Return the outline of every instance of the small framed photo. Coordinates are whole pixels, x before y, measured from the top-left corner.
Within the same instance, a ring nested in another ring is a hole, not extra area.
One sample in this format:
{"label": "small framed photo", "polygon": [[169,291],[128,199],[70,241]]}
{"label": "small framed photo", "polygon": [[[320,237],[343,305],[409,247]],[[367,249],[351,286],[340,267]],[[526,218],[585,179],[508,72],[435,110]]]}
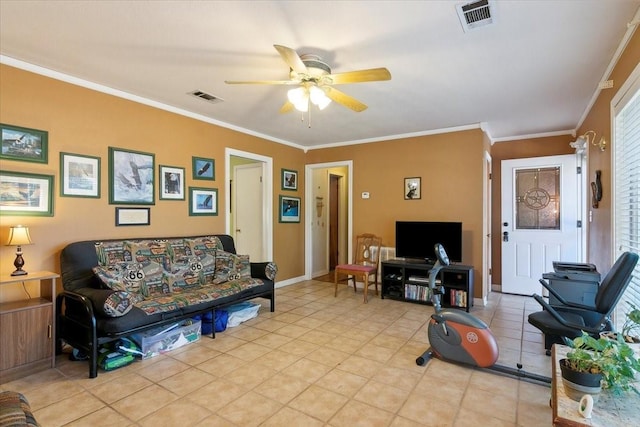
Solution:
{"label": "small framed photo", "polygon": [[189,187],[189,216],[218,216],[218,188],[209,188]]}
{"label": "small framed photo", "polygon": [[61,174],[60,195],[66,197],[77,197],[100,198],[100,165],[101,159],[97,157],[60,152],[60,168]]}
{"label": "small framed photo", "polygon": [[197,157],[192,157],[193,179],[200,180],[215,180],[215,160],[213,159]]}
{"label": "small framed photo", "polygon": [[2,142],[0,153],[0,158],[10,160],[44,163],[48,163],[48,132],[40,130],[26,128],[0,123],[0,131]]}
{"label": "small framed photo", "polygon": [[45,175],[16,172],[0,171],[0,215],[27,216],[53,216],[53,193],[54,179],[53,175]]}
{"label": "small framed photo", "polygon": [[155,199],[154,185],[155,181],[155,158],[154,154],[109,147],[109,204],[155,204]]}
{"label": "small framed photo", "polygon": [[115,207],[115,226],[127,226],[146,225],[150,225],[150,208],[146,207],[135,208],[131,207]]}
{"label": "small framed photo", "polygon": [[279,213],[279,222],[284,223],[300,223],[300,197],[280,196],[279,198],[280,201],[279,206],[280,215]]}
{"label": "small framed photo", "polygon": [[282,190],[297,190],[298,186],[297,171],[292,170],[282,169]]}
{"label": "small framed photo", "polygon": [[162,200],[185,200],[185,168],[161,165],[159,167],[159,198]]}
{"label": "small framed photo", "polygon": [[421,177],[412,177],[410,178],[404,178],[404,200],[412,200],[421,199]]}

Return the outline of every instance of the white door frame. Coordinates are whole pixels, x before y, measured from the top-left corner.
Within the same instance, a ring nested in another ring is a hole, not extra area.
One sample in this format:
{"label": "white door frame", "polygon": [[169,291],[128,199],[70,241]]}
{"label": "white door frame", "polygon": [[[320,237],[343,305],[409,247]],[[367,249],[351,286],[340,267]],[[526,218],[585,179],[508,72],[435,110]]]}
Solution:
{"label": "white door frame", "polygon": [[352,259],[352,227],[353,205],[353,161],[342,161],[305,165],[305,269],[304,280],[311,280],[313,263],[312,256],[312,228],[313,216],[315,212],[315,200],[313,190],[313,169],[326,169],[336,167],[347,167],[347,198],[348,202],[347,211],[347,240],[348,254],[347,259]]}
{"label": "white door frame", "polygon": [[229,190],[232,177],[230,161],[232,156],[241,157],[263,162],[264,166],[263,187],[263,219],[264,223],[263,234],[264,259],[269,260],[273,260],[273,159],[269,157],[226,147],[225,150],[225,186],[226,184],[225,199],[226,206],[225,213],[225,228],[227,234],[232,235],[231,228],[231,195]]}

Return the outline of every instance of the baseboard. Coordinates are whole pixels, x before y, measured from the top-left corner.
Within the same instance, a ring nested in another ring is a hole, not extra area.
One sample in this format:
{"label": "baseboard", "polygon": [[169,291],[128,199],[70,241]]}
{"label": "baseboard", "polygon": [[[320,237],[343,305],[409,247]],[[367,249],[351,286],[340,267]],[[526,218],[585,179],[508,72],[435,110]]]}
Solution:
{"label": "baseboard", "polygon": [[275,285],[275,288],[279,288],[295,284],[305,280],[304,276],[300,276],[298,277],[292,278],[281,281],[276,281]]}

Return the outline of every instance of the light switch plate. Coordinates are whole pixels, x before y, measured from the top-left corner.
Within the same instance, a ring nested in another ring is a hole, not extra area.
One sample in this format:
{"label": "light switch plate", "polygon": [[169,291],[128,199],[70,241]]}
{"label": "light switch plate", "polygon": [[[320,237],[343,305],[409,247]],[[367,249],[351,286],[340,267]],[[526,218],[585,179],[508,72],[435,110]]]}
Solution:
{"label": "light switch plate", "polygon": [[370,197],[370,193],[368,192],[362,192],[362,196],[361,194],[362,199],[369,199]]}

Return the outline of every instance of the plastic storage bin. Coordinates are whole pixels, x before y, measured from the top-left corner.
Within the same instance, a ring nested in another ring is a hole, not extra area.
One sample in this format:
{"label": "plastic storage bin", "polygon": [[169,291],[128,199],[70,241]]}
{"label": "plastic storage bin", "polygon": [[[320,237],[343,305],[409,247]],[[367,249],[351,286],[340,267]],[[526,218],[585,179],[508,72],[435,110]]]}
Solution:
{"label": "plastic storage bin", "polygon": [[142,359],[147,359],[181,347],[185,345],[199,340],[201,335],[201,321],[186,320],[161,327],[139,334],[135,334],[131,337],[140,347],[143,354]]}

